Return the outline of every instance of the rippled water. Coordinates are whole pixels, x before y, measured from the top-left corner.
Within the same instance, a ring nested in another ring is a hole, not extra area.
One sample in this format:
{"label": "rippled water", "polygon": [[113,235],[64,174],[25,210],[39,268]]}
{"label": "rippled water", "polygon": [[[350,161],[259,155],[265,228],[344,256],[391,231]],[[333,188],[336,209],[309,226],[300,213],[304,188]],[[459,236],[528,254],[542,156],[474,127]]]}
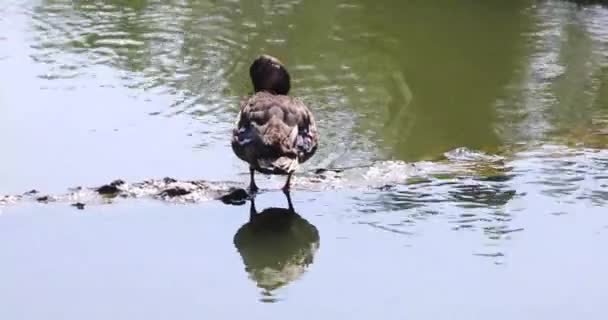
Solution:
{"label": "rippled water", "polygon": [[[372,3],[357,0],[323,1],[127,1],[7,0],[0,3],[0,241],[0,317],[8,319],[82,319],[286,317],[409,318],[604,319],[608,313],[604,306],[608,257],[602,249],[608,235],[608,8],[600,2],[546,1],[383,1]],[[263,192],[256,200],[256,214],[250,218],[250,204],[230,206],[213,199],[248,182],[247,167],[232,154],[228,140],[240,97],[249,93],[248,64],[262,51],[278,56],[292,72],[293,94],[301,97],[313,108],[323,136],[319,152],[295,179],[292,213],[280,191],[281,177],[258,177]],[[92,189],[116,179],[124,180],[114,197],[100,196]],[[166,198],[166,190],[184,190],[189,194]]]}

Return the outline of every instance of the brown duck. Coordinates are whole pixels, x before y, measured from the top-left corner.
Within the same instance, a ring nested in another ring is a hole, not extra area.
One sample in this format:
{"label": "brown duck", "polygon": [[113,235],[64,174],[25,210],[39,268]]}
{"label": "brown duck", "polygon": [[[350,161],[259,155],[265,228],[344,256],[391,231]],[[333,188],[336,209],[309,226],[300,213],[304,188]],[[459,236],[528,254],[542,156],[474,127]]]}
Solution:
{"label": "brown duck", "polygon": [[283,188],[285,192],[289,191],[291,177],[300,164],[308,160],[317,151],[319,137],[314,117],[311,111],[301,100],[287,95],[290,89],[290,76],[283,64],[277,59],[268,55],[260,55],[252,64],[249,70],[254,89],[254,94],[243,99],[232,136],[232,148],[237,157],[249,164],[250,172],[250,192],[255,193],[258,189],[255,183],[254,176],[255,171],[265,174],[287,175],[287,179]]}

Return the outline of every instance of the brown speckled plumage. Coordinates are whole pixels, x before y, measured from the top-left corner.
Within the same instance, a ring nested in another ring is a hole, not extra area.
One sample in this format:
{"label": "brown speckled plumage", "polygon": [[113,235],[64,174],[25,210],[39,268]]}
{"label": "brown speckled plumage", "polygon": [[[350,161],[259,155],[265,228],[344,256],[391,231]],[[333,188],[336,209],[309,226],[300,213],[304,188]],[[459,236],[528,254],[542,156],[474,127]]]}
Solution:
{"label": "brown speckled plumage", "polygon": [[306,161],[316,153],[319,137],[312,111],[299,99],[287,95],[290,86],[288,73],[276,58],[264,55],[255,60],[250,69],[250,73],[256,92],[251,96],[244,98],[241,103],[240,110],[233,133],[231,143],[234,153],[242,160],[248,163],[250,167],[251,177],[250,189],[257,190],[253,177],[253,170],[267,174],[282,174],[289,175],[284,190],[289,189],[289,180],[300,164]]}

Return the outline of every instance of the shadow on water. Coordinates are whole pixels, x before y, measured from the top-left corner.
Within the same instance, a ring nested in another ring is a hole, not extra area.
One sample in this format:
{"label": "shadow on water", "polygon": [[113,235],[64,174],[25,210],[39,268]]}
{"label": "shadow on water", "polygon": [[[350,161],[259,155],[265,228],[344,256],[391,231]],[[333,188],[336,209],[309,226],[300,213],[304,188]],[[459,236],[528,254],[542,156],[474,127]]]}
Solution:
{"label": "shadow on water", "polygon": [[249,221],[238,230],[234,237],[234,244],[241,256],[251,279],[256,282],[257,286],[263,289],[261,302],[277,302],[274,291],[298,279],[313,262],[315,254],[319,247],[320,240],[317,228],[295,212],[289,194],[287,194],[288,208],[271,207],[258,212],[255,206],[255,199],[251,200]]}

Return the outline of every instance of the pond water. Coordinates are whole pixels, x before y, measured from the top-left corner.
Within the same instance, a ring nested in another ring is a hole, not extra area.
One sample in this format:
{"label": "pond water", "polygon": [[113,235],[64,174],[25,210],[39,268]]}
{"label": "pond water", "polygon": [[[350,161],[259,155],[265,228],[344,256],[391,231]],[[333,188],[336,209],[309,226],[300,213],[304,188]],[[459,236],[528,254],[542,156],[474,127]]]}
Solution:
{"label": "pond water", "polygon": [[[221,319],[248,318],[451,319],[605,319],[608,258],[608,112],[608,8],[595,1],[393,1],[330,0],[326,1],[66,0],[3,0],[0,11],[0,319]],[[228,142],[240,97],[252,92],[247,67],[260,52],[278,56],[292,73],[293,93],[307,102],[315,113],[322,134],[319,152],[294,178],[293,213],[279,188],[284,178],[257,176],[262,191],[254,201],[231,206],[207,197],[157,197],[159,185],[136,184],[166,177],[218,186],[247,186],[248,168],[233,155]],[[122,197],[99,197],[83,191],[119,179],[134,187]],[[38,201],[23,194],[33,189],[55,201]],[[70,205],[80,201],[84,211]]]}

